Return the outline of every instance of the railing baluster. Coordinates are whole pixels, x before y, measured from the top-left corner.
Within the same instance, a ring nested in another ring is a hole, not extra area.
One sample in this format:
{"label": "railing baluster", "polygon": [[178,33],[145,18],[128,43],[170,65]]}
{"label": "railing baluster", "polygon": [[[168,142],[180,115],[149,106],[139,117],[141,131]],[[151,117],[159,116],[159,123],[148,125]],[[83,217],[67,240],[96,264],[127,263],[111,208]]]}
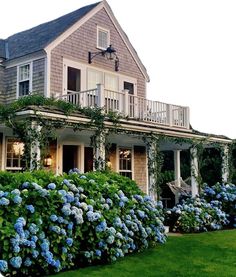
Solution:
{"label": "railing baluster", "polygon": [[145,98],[134,95],[129,94],[128,90],[124,90],[123,92],[118,92],[110,90],[104,89],[104,85],[98,84],[97,88],[80,92],[68,91],[68,93],[57,98],[67,102],[84,107],[104,107],[106,114],[110,111],[115,111],[121,113],[126,116],[132,118],[168,126],[172,127],[171,126],[189,129],[189,108],[180,106],[163,103],[163,102],[147,100]]}

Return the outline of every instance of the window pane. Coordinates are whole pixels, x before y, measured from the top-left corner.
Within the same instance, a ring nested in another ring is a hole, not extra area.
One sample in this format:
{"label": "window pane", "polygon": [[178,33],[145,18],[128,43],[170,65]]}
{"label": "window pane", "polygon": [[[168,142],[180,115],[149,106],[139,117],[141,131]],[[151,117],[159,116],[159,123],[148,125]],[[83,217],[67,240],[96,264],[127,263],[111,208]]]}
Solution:
{"label": "window pane", "polygon": [[98,84],[102,84],[103,82],[103,76],[102,72],[94,70],[88,70],[87,90],[88,89],[95,89],[97,85]]}
{"label": "window pane", "polygon": [[99,30],[98,33],[98,47],[100,48],[107,49],[108,45],[108,32],[104,30]]}
{"label": "window pane", "polygon": [[68,76],[67,89],[73,91],[80,91],[80,86],[81,72],[80,70],[76,68],[68,67]]}
{"label": "window pane", "polygon": [[134,84],[129,82],[126,82],[125,80],[124,84],[124,88],[125,90],[129,90],[129,94],[134,94]]}
{"label": "window pane", "polygon": [[9,139],[8,138],[6,147],[7,153],[6,167],[9,168],[18,168],[22,166],[21,163],[22,156],[24,151],[24,144],[19,141],[16,139]]}
{"label": "window pane", "polygon": [[115,91],[119,91],[119,87],[118,76],[107,74],[105,74],[105,88],[109,90]]}
{"label": "window pane", "polygon": [[132,179],[132,154],[131,149],[121,148],[119,150],[119,170],[121,175],[126,176]]}
{"label": "window pane", "polygon": [[21,81],[26,80],[30,78],[30,65],[28,64],[20,67],[19,81]]}
{"label": "window pane", "polygon": [[131,179],[132,179],[132,172],[120,172],[120,175],[127,177]]}
{"label": "window pane", "polygon": [[19,96],[21,96],[28,95],[29,93],[29,81],[23,81],[25,82],[20,82],[19,85]]}

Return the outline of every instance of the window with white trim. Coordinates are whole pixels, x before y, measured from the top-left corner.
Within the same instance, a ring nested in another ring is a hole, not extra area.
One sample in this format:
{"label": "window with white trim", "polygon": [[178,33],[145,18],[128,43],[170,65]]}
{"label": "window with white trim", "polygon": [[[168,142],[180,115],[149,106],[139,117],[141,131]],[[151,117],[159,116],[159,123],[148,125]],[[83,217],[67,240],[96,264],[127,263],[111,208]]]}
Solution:
{"label": "window with white trim", "polygon": [[31,90],[31,64],[29,63],[30,64],[25,64],[18,67],[18,96],[21,97],[27,95],[29,95],[29,93]]}
{"label": "window with white trim", "polygon": [[9,170],[21,170],[24,166],[24,161],[23,163],[22,158],[24,151],[24,143],[23,143],[19,140],[15,138],[7,138],[6,143],[6,169]]}
{"label": "window with white trim", "polygon": [[99,27],[97,27],[97,48],[104,50],[108,49],[107,48],[110,44],[110,31],[106,29]]}
{"label": "window with white trim", "polygon": [[88,74],[87,77],[87,89],[95,89],[97,86],[97,84],[103,84],[103,72],[92,69],[88,69],[87,74]]}
{"label": "window with white trim", "polygon": [[132,149],[128,148],[119,148],[119,171],[120,175],[128,177],[131,179],[132,179]]}

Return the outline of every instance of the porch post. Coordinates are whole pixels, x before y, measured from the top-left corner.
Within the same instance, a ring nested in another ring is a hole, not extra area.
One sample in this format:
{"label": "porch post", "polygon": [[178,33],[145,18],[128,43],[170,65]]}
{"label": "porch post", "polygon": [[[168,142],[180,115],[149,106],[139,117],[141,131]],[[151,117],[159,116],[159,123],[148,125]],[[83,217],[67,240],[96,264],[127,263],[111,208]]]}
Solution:
{"label": "porch post", "polygon": [[[174,167],[175,179],[177,182],[178,187],[180,187],[181,184],[180,183],[181,179],[180,181],[181,176],[180,159],[180,151],[182,150],[174,150]],[[175,203],[178,203],[179,201],[179,196],[177,193],[175,196]]]}
{"label": "porch post", "polygon": [[39,169],[40,165],[41,158],[40,143],[38,139],[38,138],[40,135],[41,130],[41,126],[37,125],[37,123],[36,122],[32,122],[32,133],[34,133],[35,137],[36,138],[30,138],[33,139],[30,148],[30,171]]}
{"label": "porch post", "polygon": [[156,184],[155,183],[155,164],[153,159],[156,155],[156,148],[157,146],[155,141],[151,141],[147,144],[147,148],[148,166],[148,193],[150,197],[154,200],[158,199],[157,198],[157,195],[155,189]]}
{"label": "porch post", "polygon": [[228,145],[224,145],[223,148],[222,165],[222,180],[223,182],[227,182],[229,178],[229,150]]}
{"label": "porch post", "polygon": [[193,146],[193,147],[190,148],[191,166],[191,185],[192,197],[195,197],[198,193],[199,195],[199,186],[197,178],[198,178],[199,174],[198,160],[197,153],[197,148]]}
{"label": "porch post", "polygon": [[98,107],[103,108],[105,105],[105,98],[104,89],[104,85],[102,84],[97,84],[97,90],[98,96],[97,94],[98,98],[98,104],[97,102]]}
{"label": "porch post", "polygon": [[106,131],[102,131],[94,137],[94,157],[93,166],[94,170],[104,170],[105,168],[105,147],[106,135]]}

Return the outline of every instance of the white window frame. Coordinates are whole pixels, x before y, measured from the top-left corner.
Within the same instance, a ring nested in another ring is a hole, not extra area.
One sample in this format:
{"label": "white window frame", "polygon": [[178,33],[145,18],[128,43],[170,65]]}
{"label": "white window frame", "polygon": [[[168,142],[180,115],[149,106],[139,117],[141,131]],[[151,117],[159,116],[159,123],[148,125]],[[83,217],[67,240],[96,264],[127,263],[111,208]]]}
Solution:
{"label": "white window frame", "polygon": [[[15,140],[17,142],[21,143],[20,140],[20,139],[13,137],[6,137],[5,140],[5,169],[8,170],[12,170],[10,171],[17,170],[15,171],[22,170],[22,167],[13,167],[13,166],[11,167],[7,166],[7,152],[8,154],[7,149],[9,140]],[[21,161],[20,157],[19,156],[18,161]]]}
{"label": "white window frame", "polygon": [[[28,96],[32,91],[32,84],[33,68],[33,63],[32,61],[30,62],[24,63],[17,66],[17,93],[16,98],[19,99],[17,98],[22,97],[24,96],[20,96],[19,93],[20,82],[27,81],[29,81],[29,91]],[[28,78],[24,80],[20,80],[20,68],[24,66],[26,66],[29,65],[29,78]]]}
{"label": "white window frame", "polygon": [[[106,50],[107,48],[108,46],[109,48],[110,42],[110,30],[104,28],[99,26],[97,26],[97,48],[102,50]],[[100,31],[103,32],[107,33],[107,46],[105,47],[100,46],[99,43],[99,33]]]}
{"label": "white window frame", "polygon": [[117,76],[118,80],[118,92],[122,92],[123,90],[123,82],[125,81],[130,82],[134,84],[134,95],[137,95],[137,79],[122,74],[110,72],[110,71],[100,68],[99,68],[75,61],[70,60],[66,58],[63,58],[63,82],[62,91],[61,93],[57,92],[56,96],[65,95],[67,94],[67,77],[68,67],[72,67],[80,70],[81,72],[81,91],[85,91],[88,90],[88,71],[94,71],[98,72],[102,74],[102,83],[105,87],[105,75],[107,74]]}
{"label": "white window frame", "polygon": [[[117,169],[119,170],[117,170],[119,174],[122,172],[131,172],[131,178],[133,181],[134,175],[134,151],[133,147],[129,146],[118,146],[117,149],[118,149],[117,154]],[[131,170],[120,170],[120,150],[123,149],[131,150]]]}

